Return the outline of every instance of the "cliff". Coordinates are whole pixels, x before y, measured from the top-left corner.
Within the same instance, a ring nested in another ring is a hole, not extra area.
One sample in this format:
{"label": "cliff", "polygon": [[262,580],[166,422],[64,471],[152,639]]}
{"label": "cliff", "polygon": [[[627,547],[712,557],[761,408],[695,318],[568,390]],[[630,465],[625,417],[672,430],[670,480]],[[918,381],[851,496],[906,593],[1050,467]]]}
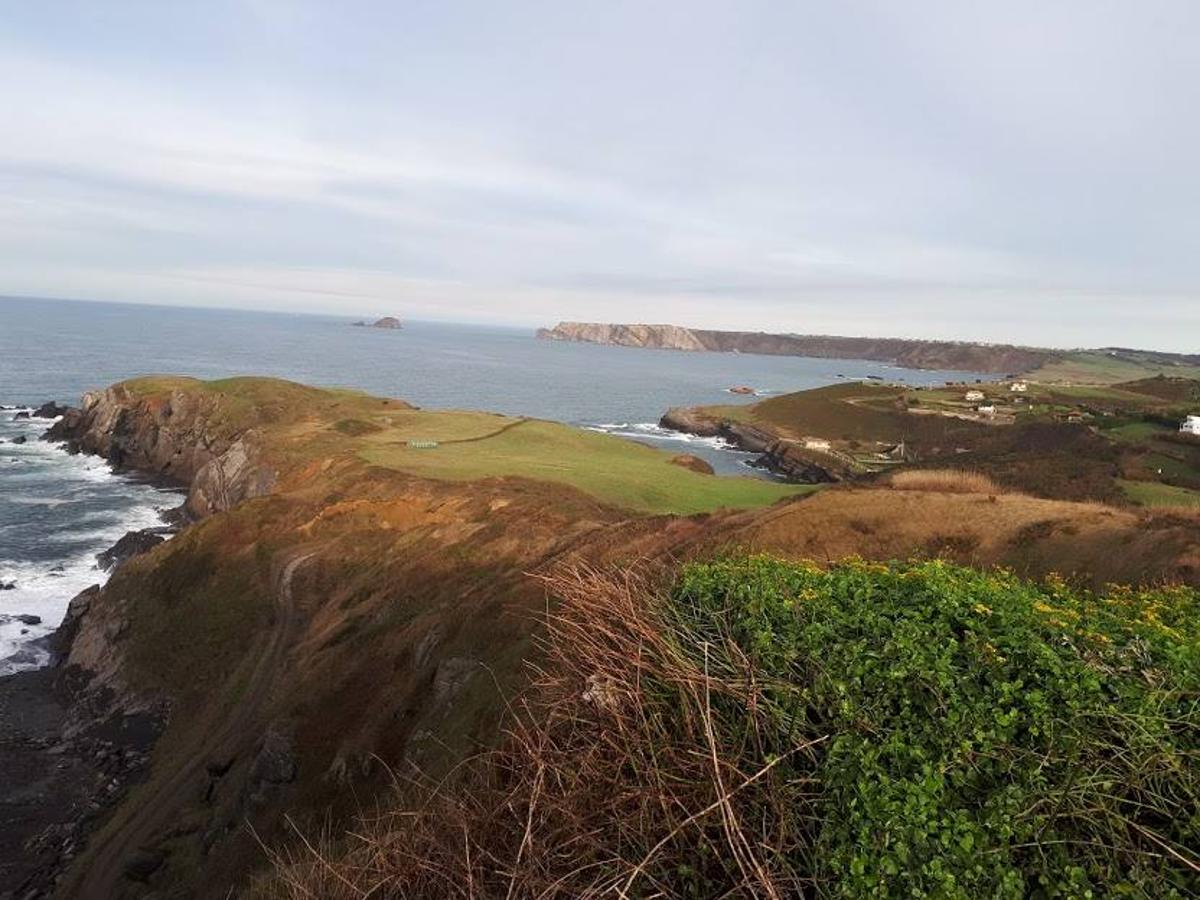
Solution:
{"label": "cliff", "polygon": [[219,427],[219,398],[180,386],[164,394],[145,395],[134,392],[126,385],[117,385],[102,391],[85,394],[79,408],[72,408],[49,430],[48,438],[66,442],[72,451],[99,455],[117,466],[160,476],[190,486],[185,506],[188,514],[197,519],[231,507],[245,499],[270,493],[276,477],[272,468],[261,461],[256,430],[234,431]]}
{"label": "cliff", "polygon": [[550,329],[539,329],[536,336],[541,339],[584,342],[659,349],[664,349],[869,360],[915,369],[937,369],[997,373],[1019,373],[1031,371],[1059,357],[1060,351],[998,344],[786,334],[695,329],[672,325],[637,325],[563,322]]}

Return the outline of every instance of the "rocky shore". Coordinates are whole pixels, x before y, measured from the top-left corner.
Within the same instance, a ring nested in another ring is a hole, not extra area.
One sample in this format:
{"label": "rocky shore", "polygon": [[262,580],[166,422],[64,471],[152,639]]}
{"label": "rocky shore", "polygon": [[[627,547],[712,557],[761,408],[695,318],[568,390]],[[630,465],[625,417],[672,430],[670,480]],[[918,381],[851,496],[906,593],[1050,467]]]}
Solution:
{"label": "rocky shore", "polygon": [[[151,708],[133,711],[121,710],[108,688],[93,689],[90,673],[71,661],[73,647],[85,617],[101,590],[93,585],[72,600],[63,624],[44,641],[54,656],[54,665],[0,677],[0,900],[35,900],[52,896],[88,836],[133,785],[143,778],[151,749],[163,725],[165,711]],[[149,546],[137,537],[105,552],[121,562]]]}
{"label": "rocky shore", "polygon": [[766,469],[787,480],[798,483],[815,484],[842,481],[852,476],[849,467],[833,456],[812,452],[767,430],[734,420],[711,416],[698,408],[670,408],[661,418],[659,424],[662,428],[703,437],[719,437],[739,450],[760,454],[753,464]]}
{"label": "rocky shore", "polygon": [[[0,677],[0,900],[32,900],[55,895],[66,870],[83,847],[88,835],[133,786],[144,777],[151,749],[165,722],[166,708],[126,702],[115,685],[99,678],[83,660],[95,665],[96,634],[83,638],[92,648],[76,647],[93,608],[103,594],[96,584],[74,597],[58,630],[40,641],[36,649],[50,652],[52,665]],[[192,467],[206,473],[209,494],[200,493],[190,509],[203,512],[211,504],[210,495],[229,494],[228,470],[210,446],[188,455],[170,446],[170,432],[150,434],[145,428],[132,427],[111,409],[112,396],[90,394],[78,410],[47,403],[32,414],[38,418],[60,418],[45,435],[46,440],[66,441],[71,451],[97,453],[126,468],[134,467],[177,482]],[[112,574],[131,558],[154,549],[193,517],[182,507],[161,527],[131,531],[97,556],[97,568]],[[131,861],[145,868],[152,860]],[[119,636],[107,627],[108,640]]]}

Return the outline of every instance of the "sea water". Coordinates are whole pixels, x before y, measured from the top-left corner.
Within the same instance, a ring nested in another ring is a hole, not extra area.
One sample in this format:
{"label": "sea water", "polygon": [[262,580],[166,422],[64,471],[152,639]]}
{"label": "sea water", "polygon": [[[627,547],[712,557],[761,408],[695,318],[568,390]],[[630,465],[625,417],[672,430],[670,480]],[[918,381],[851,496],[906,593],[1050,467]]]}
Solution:
{"label": "sea water", "polygon": [[[276,376],[315,385],[353,387],[432,408],[478,409],[550,419],[701,456],[722,475],[771,476],[747,467],[753,456],[735,451],[721,442],[659,429],[658,418],[671,406],[753,402],[755,398],[728,393],[729,387],[746,385],[768,395],[872,376],[916,384],[975,378],[973,373],[906,370],[863,361],[664,351],[536,340],[531,329],[407,321],[400,331],[352,327],[355,318],[8,298],[0,298],[0,404],[27,409],[49,400],[75,404],[83,392],[138,375],[171,373],[212,379],[247,374]],[[52,422],[15,418],[18,408],[0,411],[0,581],[16,588],[0,591],[0,673],[45,662],[45,655],[29,642],[55,628],[76,592],[105,578],[94,558],[128,531],[157,524],[160,512],[181,502],[179,496],[132,477],[114,474],[98,459],[72,455],[38,438]],[[14,619],[17,614],[38,616],[42,623],[32,626]],[[404,316],[402,309],[374,312]]]}

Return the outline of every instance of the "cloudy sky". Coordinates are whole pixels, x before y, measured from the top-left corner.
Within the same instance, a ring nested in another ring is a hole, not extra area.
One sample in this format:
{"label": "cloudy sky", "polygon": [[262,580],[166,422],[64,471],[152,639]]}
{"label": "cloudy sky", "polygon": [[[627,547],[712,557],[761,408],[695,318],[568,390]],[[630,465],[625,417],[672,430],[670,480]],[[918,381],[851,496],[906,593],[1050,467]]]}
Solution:
{"label": "cloudy sky", "polygon": [[1070,346],[1114,344],[1200,351],[1200,4],[1192,0],[1015,0],[989,4],[951,0],[529,2],[208,0],[198,3],[0,0],[0,294],[543,324],[561,319],[670,322],[713,327],[1017,341]]}

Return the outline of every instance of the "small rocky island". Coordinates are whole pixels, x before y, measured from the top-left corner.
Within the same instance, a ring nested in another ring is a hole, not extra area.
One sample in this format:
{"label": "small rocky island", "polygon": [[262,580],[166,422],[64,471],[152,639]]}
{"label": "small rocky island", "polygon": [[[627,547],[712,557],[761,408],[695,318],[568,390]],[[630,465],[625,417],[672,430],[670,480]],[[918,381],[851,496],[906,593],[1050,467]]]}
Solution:
{"label": "small rocky island", "polygon": [[352,324],[356,327],[368,327],[382,329],[399,330],[404,327],[400,319],[391,316],[387,316],[376,320],[372,324],[362,319]]}

